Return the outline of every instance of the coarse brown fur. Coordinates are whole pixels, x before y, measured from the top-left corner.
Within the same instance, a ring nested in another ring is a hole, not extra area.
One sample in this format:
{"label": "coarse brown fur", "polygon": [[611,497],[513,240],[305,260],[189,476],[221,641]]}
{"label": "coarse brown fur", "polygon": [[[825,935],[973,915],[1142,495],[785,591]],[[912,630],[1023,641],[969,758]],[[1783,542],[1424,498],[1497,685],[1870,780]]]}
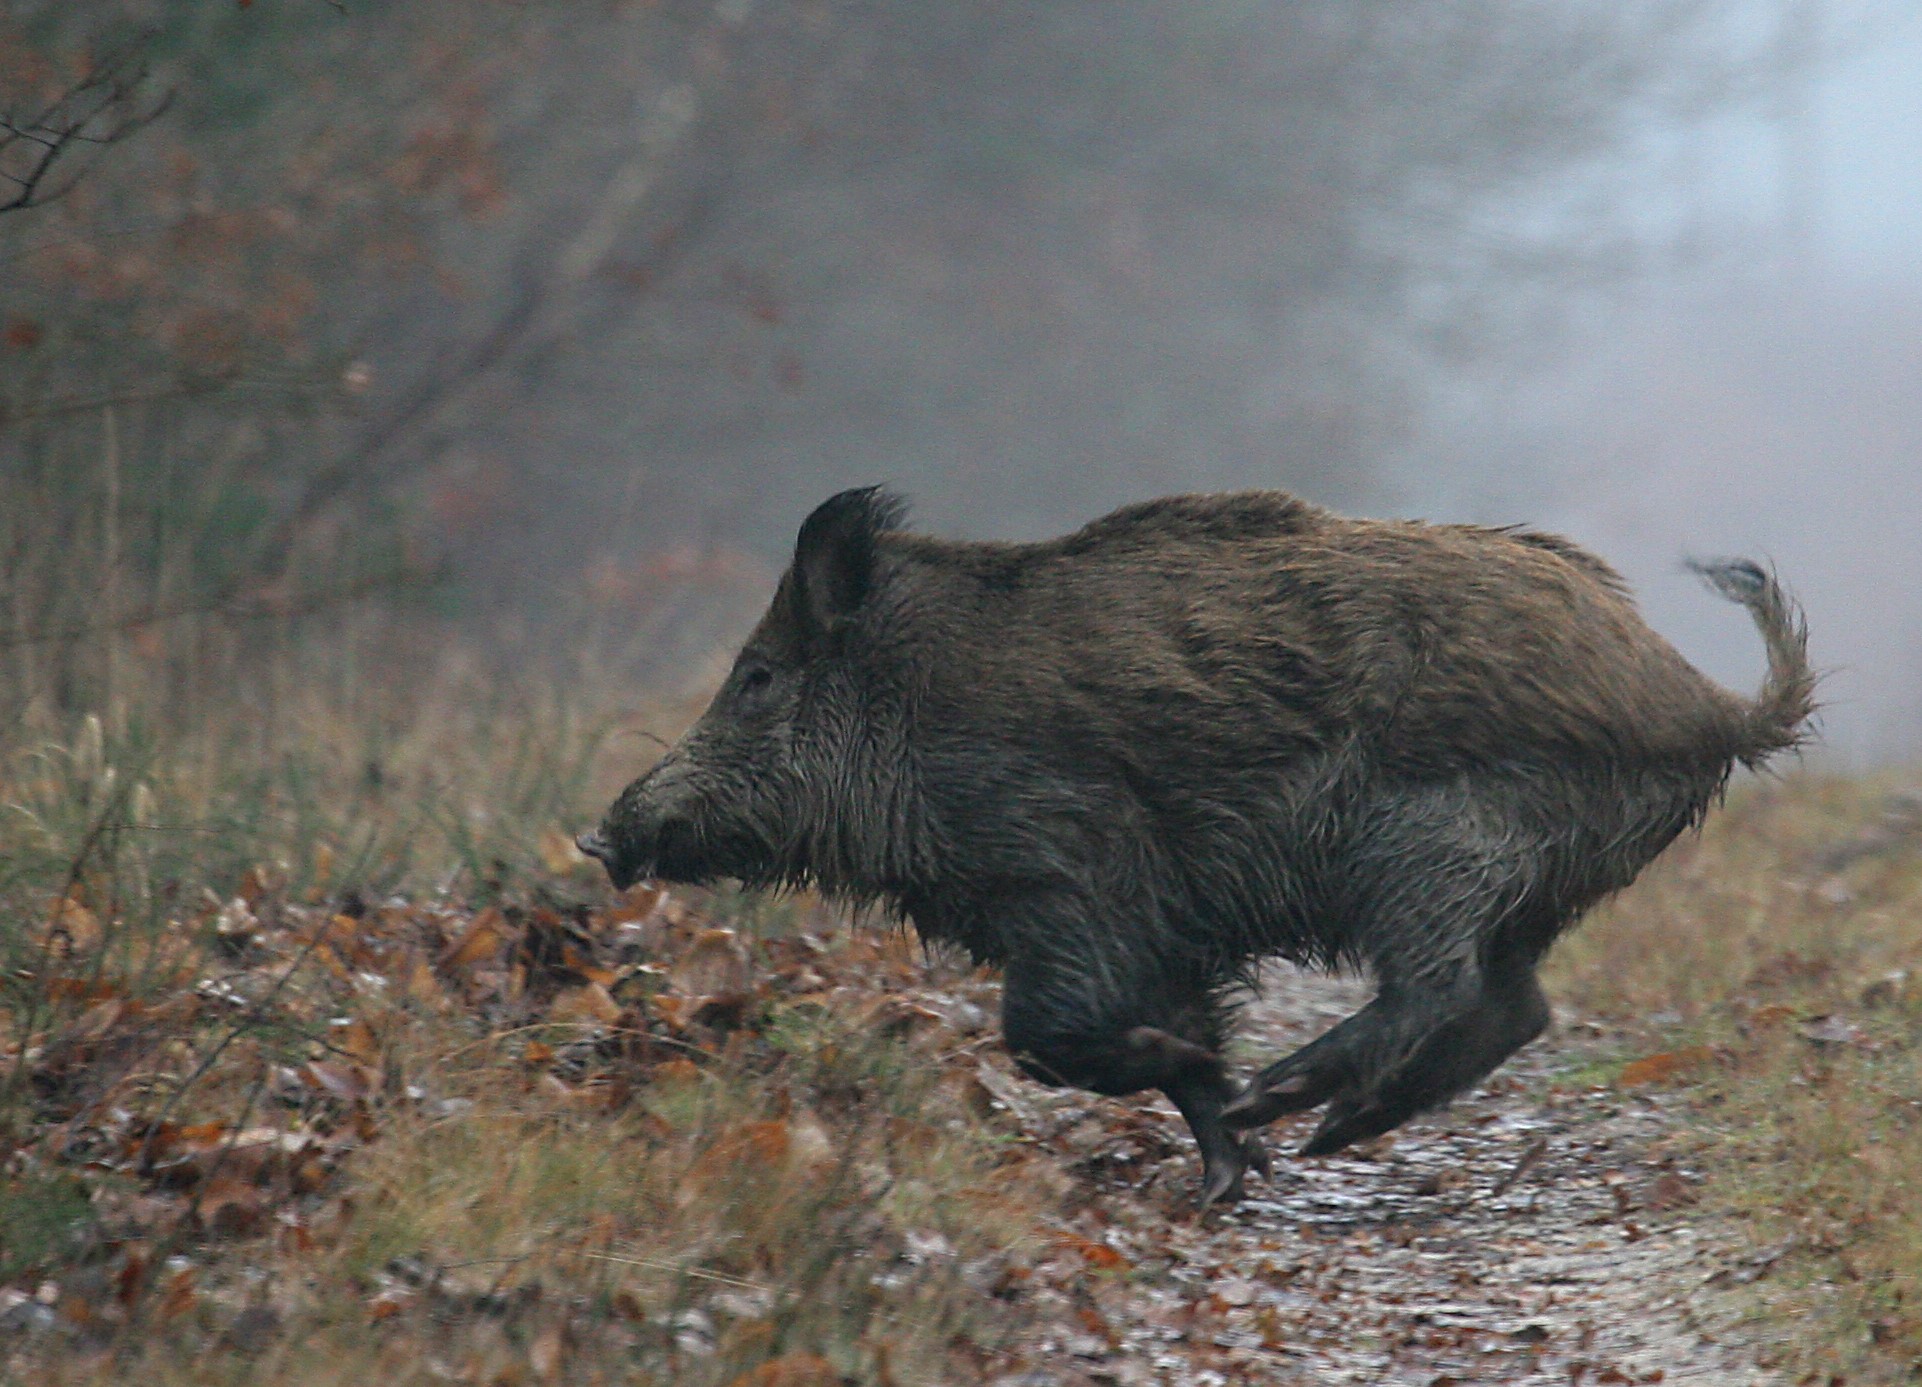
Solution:
{"label": "coarse brown fur", "polygon": [[[1204,1199],[1235,1196],[1260,1147],[1237,1130],[1326,1103],[1311,1153],[1380,1133],[1467,1087],[1540,1031],[1548,1015],[1533,969],[1553,938],[1596,899],[1622,886],[1716,799],[1735,764],[1755,765],[1800,740],[1814,692],[1798,613],[1771,577],[1742,560],[1702,568],[1714,587],[1751,609],[1770,653],[1769,683],[1754,701],[1718,688],[1644,624],[1618,575],[1564,538],[1518,530],[1344,518],[1277,492],[1174,497],[1123,509],[1062,538],[1034,544],[963,543],[904,532],[898,502],[872,489],[833,497],[803,525],[793,566],[710,710],[663,763],[628,789],[585,843],[615,874],[813,883],[855,899],[884,901],[929,936],[1005,968],[1004,1028],[1010,1048],[1032,1076],[1114,1094],[1161,1087],[1190,1120],[1206,1163]],[[1220,1060],[1229,998],[1267,957],[1368,969],[1380,987],[1370,1006],[1239,1089]]]}

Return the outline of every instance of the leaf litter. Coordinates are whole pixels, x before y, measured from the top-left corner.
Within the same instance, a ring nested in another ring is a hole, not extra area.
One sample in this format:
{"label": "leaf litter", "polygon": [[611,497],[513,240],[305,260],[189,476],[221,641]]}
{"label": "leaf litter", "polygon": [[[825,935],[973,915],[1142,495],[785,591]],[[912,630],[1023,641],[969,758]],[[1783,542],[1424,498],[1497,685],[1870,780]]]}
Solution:
{"label": "leaf litter", "polygon": [[[370,1342],[414,1345],[404,1380],[551,1382],[623,1366],[642,1380],[752,1384],[951,1381],[1006,1384],[1768,1382],[1727,1288],[1771,1270],[1692,1215],[1695,1177],[1660,1153],[1674,1121],[1666,1091],[1715,1056],[1680,1050],[1630,1062],[1611,1086],[1555,1082],[1592,1041],[1563,1029],[1453,1108],[1335,1158],[1287,1159],[1234,1210],[1196,1213],[1194,1151],[1172,1106],[1042,1089],[1015,1076],[994,1032],[995,982],[802,904],[785,930],[749,932],[705,896],[638,887],[610,906],[290,900],[263,869],[156,947],[165,984],[139,992],[84,964],[101,923],[76,899],[49,911],[43,1027],[6,1038],[0,1064],[23,1075],[29,1100],[6,1139],[4,1172],[16,1190],[67,1188],[77,1215],[42,1247],[11,1250],[0,1278],[0,1361],[10,1373],[54,1360],[94,1364],[105,1381],[156,1342],[247,1359],[291,1350],[295,1325],[338,1321],[343,1296]],[[470,1059],[491,1086],[512,1074],[533,1133],[583,1123],[642,1155],[699,1128],[670,1200],[656,1209],[584,1208],[544,1227],[495,1229],[496,1247],[436,1247],[432,1225],[373,1259],[360,1229],[380,1205],[392,1149],[475,1125],[499,1098],[459,1082]],[[1291,1049],[1364,1000],[1349,983],[1278,970],[1243,1020],[1251,1055]],[[1813,1046],[1855,1043],[1847,1022],[1814,1017],[1801,1030]],[[769,1220],[798,1209],[821,1225],[790,1248]],[[690,1229],[685,1246],[663,1248],[647,1219]],[[730,1111],[711,1097],[730,1083],[759,1097]],[[940,1161],[954,1141],[978,1159],[959,1175]],[[1284,1123],[1267,1134],[1277,1153],[1306,1130]],[[887,1090],[895,1072],[925,1076],[921,1089]]]}

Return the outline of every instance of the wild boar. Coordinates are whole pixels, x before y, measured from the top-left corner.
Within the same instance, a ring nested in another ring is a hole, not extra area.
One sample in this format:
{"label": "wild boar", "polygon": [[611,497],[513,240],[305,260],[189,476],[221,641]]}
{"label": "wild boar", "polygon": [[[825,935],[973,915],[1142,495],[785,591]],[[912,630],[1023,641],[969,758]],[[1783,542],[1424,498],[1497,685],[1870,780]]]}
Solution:
{"label": "wild boar", "polygon": [[[1280,492],[1177,496],[1128,507],[1045,543],[959,542],[904,531],[902,502],[872,487],[837,494],[807,517],[771,605],[702,718],[579,840],[621,886],[641,878],[799,885],[886,909],[1004,971],[1003,1030],[1010,1053],[1032,1079],[1115,1095],[1159,1088],[1181,1110],[1201,1150],[1203,1203],[1240,1197],[1246,1167],[1268,1168],[1251,1128],[1326,1103],[1305,1154],[1325,1153],[1386,1131],[1468,1088],[1543,1030],[1550,1013],[1534,972],[1550,943],[1596,900],[1622,887],[1717,800],[1731,773],[1799,744],[1814,703],[1804,623],[1772,575],[1742,559],[1699,567],[1714,589],[1749,609],[1768,651],[1767,682],[1751,701],[1710,682],[1642,621],[1620,577],[1567,539],[1520,529],[1345,518]],[[1220,1054],[1230,1016],[1267,958],[1369,971],[1379,991],[1361,1011],[1240,1087]]]}

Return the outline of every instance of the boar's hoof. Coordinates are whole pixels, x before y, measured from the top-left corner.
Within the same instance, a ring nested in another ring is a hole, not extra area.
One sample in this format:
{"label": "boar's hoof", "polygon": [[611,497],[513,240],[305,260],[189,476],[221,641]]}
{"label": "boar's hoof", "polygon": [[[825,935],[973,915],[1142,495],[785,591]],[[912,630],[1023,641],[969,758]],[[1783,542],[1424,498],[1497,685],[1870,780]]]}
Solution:
{"label": "boar's hoof", "polygon": [[1310,1073],[1298,1072],[1277,1080],[1256,1082],[1225,1106],[1221,1115],[1224,1125],[1233,1130],[1244,1130],[1265,1125],[1282,1116],[1316,1106],[1326,1095],[1314,1091],[1319,1087]]}
{"label": "boar's hoof", "polygon": [[1413,1115],[1420,1105],[1412,1101],[1400,1103],[1375,1099],[1343,1098],[1331,1103],[1316,1131],[1300,1150],[1299,1154],[1306,1157],[1329,1155],[1357,1142],[1368,1140],[1392,1130]]}
{"label": "boar's hoof", "polygon": [[1265,1177],[1271,1174],[1270,1158],[1261,1143],[1252,1137],[1242,1137],[1234,1140],[1232,1147],[1204,1160],[1203,1182],[1198,1207],[1206,1209],[1218,1203],[1233,1204],[1243,1198],[1245,1173],[1251,1168]]}
{"label": "boar's hoof", "polygon": [[1205,1172],[1203,1185],[1199,1200],[1199,1207],[1204,1210],[1218,1203],[1234,1204],[1240,1201],[1244,1194],[1244,1179],[1245,1167],[1233,1162],[1223,1162]]}

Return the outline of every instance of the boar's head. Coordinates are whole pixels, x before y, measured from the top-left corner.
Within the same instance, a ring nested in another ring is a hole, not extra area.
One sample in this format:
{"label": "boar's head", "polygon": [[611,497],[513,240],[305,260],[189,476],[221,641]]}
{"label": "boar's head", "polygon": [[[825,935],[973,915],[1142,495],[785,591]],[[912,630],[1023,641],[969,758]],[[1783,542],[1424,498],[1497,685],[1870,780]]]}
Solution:
{"label": "boar's head", "polygon": [[856,894],[878,894],[892,842],[888,804],[896,801],[901,766],[884,750],[904,723],[902,681],[892,677],[874,634],[886,617],[875,597],[883,576],[879,535],[900,526],[903,503],[876,487],[832,496],[811,514],[799,531],[794,558],[769,607],[704,714],[658,764],[620,793],[597,830],[579,837],[580,849],[603,862],[617,888],[647,877],[698,883],[729,876],[760,885],[809,882]]}

